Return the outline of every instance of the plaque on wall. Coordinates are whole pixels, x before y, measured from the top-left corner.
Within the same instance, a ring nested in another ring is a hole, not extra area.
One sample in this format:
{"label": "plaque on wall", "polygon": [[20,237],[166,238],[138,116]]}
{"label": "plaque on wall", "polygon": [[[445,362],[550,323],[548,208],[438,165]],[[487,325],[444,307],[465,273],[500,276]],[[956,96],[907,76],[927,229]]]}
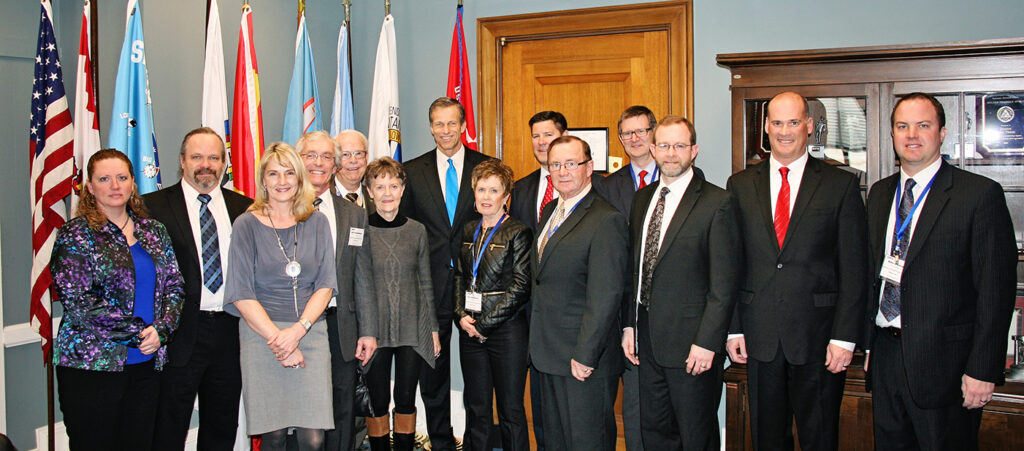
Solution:
{"label": "plaque on wall", "polygon": [[978,133],[978,148],[985,157],[1024,157],[1024,94],[1008,93],[997,93],[980,96],[977,101]]}

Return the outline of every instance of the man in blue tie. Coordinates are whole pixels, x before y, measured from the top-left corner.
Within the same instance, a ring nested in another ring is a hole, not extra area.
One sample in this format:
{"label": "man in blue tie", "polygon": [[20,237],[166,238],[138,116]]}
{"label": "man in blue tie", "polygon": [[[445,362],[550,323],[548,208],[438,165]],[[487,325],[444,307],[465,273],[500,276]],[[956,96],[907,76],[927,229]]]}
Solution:
{"label": "man in blue tie", "polygon": [[162,373],[160,402],[153,449],[183,450],[195,400],[199,396],[199,449],[231,449],[236,437],[241,381],[239,361],[238,318],[223,312],[223,283],[233,220],[247,209],[253,200],[220,186],[225,167],[225,144],[213,129],[204,127],[190,131],[183,140],[180,151],[180,183],[143,196],[152,218],[164,224],[171,239],[179,267],[185,280],[185,301],[178,327],[168,347],[168,363]]}
{"label": "man in blue tie", "polygon": [[453,98],[441,97],[432,102],[428,110],[431,133],[436,144],[436,148],[404,164],[407,176],[406,186],[401,203],[401,213],[423,224],[428,234],[434,298],[442,347],[434,368],[424,365],[420,379],[420,389],[426,412],[426,420],[432,450],[455,450],[455,444],[451,424],[450,399],[450,346],[453,321],[454,260],[459,255],[463,225],[481,217],[474,210],[470,176],[476,165],[491,158],[478,152],[465,150],[461,138],[466,126],[464,107]]}

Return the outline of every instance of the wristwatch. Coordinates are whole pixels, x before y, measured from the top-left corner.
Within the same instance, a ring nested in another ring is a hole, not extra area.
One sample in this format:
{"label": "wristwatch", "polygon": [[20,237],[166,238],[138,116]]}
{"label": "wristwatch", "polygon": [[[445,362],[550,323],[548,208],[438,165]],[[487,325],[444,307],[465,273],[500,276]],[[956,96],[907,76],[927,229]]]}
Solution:
{"label": "wristwatch", "polygon": [[300,323],[307,333],[311,328],[313,324],[308,320],[304,318],[300,318],[298,322]]}

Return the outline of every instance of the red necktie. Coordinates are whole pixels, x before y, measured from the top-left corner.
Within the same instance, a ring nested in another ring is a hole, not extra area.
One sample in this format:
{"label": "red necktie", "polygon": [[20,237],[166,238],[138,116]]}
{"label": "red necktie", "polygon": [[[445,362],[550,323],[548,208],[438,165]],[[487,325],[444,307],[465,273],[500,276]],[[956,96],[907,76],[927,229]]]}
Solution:
{"label": "red necktie", "polygon": [[646,182],[645,178],[648,173],[645,170],[641,170],[638,175],[639,179],[638,184],[638,188],[636,189],[642,189],[647,186],[647,182]]}
{"label": "red necktie", "polygon": [[540,220],[544,207],[551,201],[553,200],[553,184],[551,180],[551,176],[549,175],[545,177],[547,177],[547,184],[541,204],[538,213],[538,221]]}
{"label": "red necktie", "polygon": [[787,179],[789,168],[781,166],[780,171],[782,179],[780,189],[777,197],[776,208],[774,218],[774,227],[778,242],[780,250],[785,238],[790,218],[789,203],[790,205],[790,186]]}

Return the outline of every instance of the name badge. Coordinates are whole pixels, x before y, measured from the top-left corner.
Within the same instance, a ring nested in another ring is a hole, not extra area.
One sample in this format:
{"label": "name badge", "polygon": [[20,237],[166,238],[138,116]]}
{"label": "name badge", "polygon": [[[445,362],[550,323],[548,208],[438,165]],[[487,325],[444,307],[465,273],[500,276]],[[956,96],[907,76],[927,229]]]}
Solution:
{"label": "name badge", "polygon": [[900,285],[901,277],[904,267],[904,260],[894,256],[887,256],[884,261],[879,274],[885,280],[895,285]]}
{"label": "name badge", "polygon": [[350,231],[349,235],[348,244],[350,246],[361,247],[363,243],[364,235],[364,229],[360,228],[350,227]]}
{"label": "name badge", "polygon": [[465,310],[471,312],[480,312],[482,309],[482,293],[475,292],[471,291],[466,291],[465,296]]}

